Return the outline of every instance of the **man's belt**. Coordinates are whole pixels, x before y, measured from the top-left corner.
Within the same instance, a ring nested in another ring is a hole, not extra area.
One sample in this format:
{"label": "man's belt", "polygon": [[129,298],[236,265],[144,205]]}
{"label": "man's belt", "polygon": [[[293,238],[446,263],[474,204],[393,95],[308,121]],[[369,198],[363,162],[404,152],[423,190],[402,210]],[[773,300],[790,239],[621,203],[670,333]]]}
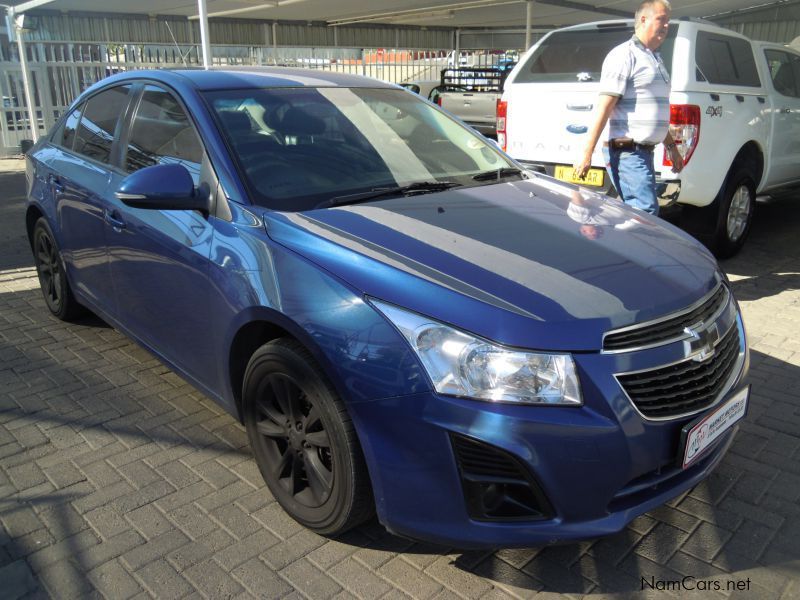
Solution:
{"label": "man's belt", "polygon": [[604,145],[613,149],[631,151],[640,150],[653,151],[655,144],[639,143],[635,142],[633,139],[627,138],[616,138],[604,143]]}

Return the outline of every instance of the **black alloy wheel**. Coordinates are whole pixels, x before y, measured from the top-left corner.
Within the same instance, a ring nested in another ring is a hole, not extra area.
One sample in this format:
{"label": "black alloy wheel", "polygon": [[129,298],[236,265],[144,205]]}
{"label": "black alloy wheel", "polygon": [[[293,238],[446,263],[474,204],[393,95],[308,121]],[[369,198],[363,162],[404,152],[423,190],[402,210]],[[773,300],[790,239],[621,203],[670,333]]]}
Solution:
{"label": "black alloy wheel", "polygon": [[63,320],[71,320],[83,312],[83,308],[78,304],[73,295],[67,279],[59,249],[52,233],[45,219],[41,217],[34,226],[33,239],[33,254],[41,289],[48,308],[53,315]]}
{"label": "black alloy wheel", "polygon": [[326,379],[310,354],[302,345],[292,339],[279,339],[266,344],[257,350],[250,360],[245,374],[243,390],[243,416],[251,446],[262,475],[272,494],[290,516],[316,533],[333,535],[346,531],[370,517],[374,511],[371,488],[361,449],[346,407]]}
{"label": "black alloy wheel", "polygon": [[264,446],[269,458],[273,476],[288,494],[301,504],[310,507],[319,507],[329,498],[333,488],[333,462],[330,438],[322,423],[319,410],[292,378],[282,373],[274,373],[265,377],[263,392],[256,400],[258,413],[256,429],[263,438]]}

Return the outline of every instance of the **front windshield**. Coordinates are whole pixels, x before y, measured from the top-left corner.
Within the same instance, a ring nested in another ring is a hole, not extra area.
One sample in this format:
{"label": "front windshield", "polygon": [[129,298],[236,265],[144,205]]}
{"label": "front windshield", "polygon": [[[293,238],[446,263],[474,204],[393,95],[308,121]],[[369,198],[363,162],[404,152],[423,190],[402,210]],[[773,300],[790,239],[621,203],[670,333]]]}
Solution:
{"label": "front windshield", "polygon": [[278,88],[214,91],[206,94],[257,204],[276,210],[287,211],[308,210],[333,198],[384,188],[427,182],[456,182],[463,185],[485,185],[486,181],[472,180],[475,174],[515,167],[488,140],[464,127],[436,108],[402,89],[323,88]]}

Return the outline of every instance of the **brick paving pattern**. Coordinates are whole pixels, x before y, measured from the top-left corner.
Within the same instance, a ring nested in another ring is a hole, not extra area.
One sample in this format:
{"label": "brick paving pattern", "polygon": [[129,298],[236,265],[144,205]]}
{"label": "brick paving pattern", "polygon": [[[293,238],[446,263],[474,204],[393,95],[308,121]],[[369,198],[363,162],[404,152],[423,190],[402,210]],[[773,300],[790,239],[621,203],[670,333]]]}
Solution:
{"label": "brick paving pattern", "polygon": [[[676,500],[640,518],[618,535],[584,543],[551,547],[475,552],[433,546],[395,538],[373,521],[334,541],[309,532],[285,516],[264,486],[251,455],[242,426],[146,352],[94,317],[69,325],[50,317],[39,290],[23,228],[24,179],[21,161],[0,161],[0,378],[0,597],[5,599],[49,597],[164,598],[444,598],[671,597],[800,599],[800,266],[800,204],[791,198],[760,204],[750,240],[741,255],[724,263],[743,308],[752,349],[752,405],[731,452],[710,479]],[[702,581],[719,582],[723,589],[688,593],[675,589],[649,589],[642,581],[665,584],[688,576],[700,590]],[[729,581],[750,589],[727,591]]]}

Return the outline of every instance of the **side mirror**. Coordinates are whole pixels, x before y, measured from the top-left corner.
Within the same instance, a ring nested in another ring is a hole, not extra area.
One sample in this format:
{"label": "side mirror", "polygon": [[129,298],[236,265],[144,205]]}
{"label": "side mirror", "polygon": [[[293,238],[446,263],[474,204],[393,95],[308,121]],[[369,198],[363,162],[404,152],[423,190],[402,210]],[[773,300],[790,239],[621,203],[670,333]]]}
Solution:
{"label": "side mirror", "polygon": [[190,172],[181,164],[158,164],[138,170],[125,178],[114,195],[125,204],[134,208],[162,210],[199,210],[205,214],[209,212],[209,198],[196,190]]}

